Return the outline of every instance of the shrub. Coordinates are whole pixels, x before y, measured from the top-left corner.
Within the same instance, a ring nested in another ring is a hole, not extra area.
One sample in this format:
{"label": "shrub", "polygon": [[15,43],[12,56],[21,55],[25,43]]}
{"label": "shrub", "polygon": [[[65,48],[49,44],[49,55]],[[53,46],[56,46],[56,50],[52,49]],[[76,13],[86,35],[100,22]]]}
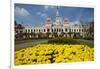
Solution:
{"label": "shrub", "polygon": [[92,37],[86,37],[83,39],[90,40],[94,40],[94,38]]}
{"label": "shrub", "polygon": [[75,39],[67,38],[63,38],[59,37],[57,38],[53,38],[48,40],[48,43],[53,43],[56,44],[54,43],[59,44],[79,44],[79,42]]}

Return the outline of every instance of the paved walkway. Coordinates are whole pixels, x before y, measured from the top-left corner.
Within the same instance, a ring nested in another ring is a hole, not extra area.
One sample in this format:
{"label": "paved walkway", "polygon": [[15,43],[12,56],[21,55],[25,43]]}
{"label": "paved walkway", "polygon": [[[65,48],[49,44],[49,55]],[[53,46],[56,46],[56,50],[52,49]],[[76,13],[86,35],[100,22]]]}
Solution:
{"label": "paved walkway", "polygon": [[15,50],[19,50],[23,48],[24,48],[37,44],[47,42],[49,41],[46,39],[39,39],[41,40],[36,40],[29,42],[17,44],[15,44]]}

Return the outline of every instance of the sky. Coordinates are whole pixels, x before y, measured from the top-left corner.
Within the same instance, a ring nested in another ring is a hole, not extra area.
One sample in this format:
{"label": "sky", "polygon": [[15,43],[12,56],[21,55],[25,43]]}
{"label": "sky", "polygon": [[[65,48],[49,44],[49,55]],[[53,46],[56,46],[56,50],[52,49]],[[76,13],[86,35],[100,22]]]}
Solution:
{"label": "sky", "polygon": [[[17,23],[29,25],[35,26],[37,25],[41,25],[45,24],[47,16],[48,18],[49,16],[52,20],[54,22],[56,18],[57,6],[47,5],[41,5],[27,4],[20,4],[16,3],[14,7],[14,18],[17,22]],[[68,18],[70,22],[74,22],[73,23],[80,20],[83,21],[88,22],[86,21],[90,21],[94,19],[94,10],[93,8],[79,7],[62,6],[58,6],[58,11],[60,16],[63,22],[64,18]]]}

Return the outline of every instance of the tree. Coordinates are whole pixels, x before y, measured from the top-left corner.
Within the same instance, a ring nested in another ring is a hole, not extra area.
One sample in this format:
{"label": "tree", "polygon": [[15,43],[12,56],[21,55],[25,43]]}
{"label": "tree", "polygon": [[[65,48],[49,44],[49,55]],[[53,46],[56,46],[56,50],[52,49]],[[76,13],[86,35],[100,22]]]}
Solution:
{"label": "tree", "polygon": [[38,38],[42,38],[43,33],[41,32],[39,32],[38,34],[37,32]]}
{"label": "tree", "polygon": [[48,37],[52,34],[49,32],[46,33],[47,38],[50,38]]}
{"label": "tree", "polygon": [[75,35],[72,37],[76,38],[80,38],[80,33],[72,33]]}
{"label": "tree", "polygon": [[89,29],[89,33],[91,37],[94,37],[94,21],[91,21],[90,24]]}
{"label": "tree", "polygon": [[61,32],[60,37],[64,37],[65,33],[63,32]]}
{"label": "tree", "polygon": [[56,37],[58,36],[57,32],[53,32],[53,36]]}
{"label": "tree", "polygon": [[72,36],[73,32],[68,32],[69,37],[72,38]]}
{"label": "tree", "polygon": [[15,25],[17,25],[16,19],[14,22]]}

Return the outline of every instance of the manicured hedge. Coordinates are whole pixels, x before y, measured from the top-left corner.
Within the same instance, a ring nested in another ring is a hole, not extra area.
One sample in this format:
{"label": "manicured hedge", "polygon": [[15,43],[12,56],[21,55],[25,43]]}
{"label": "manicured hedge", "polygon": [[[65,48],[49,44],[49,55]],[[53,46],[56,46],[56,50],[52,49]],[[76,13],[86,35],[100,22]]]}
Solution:
{"label": "manicured hedge", "polygon": [[57,38],[52,38],[48,40],[48,43],[55,44],[75,44],[84,45],[88,45],[90,47],[94,47],[94,45],[90,43],[86,42],[76,39],[68,38],[59,37]]}
{"label": "manicured hedge", "polygon": [[79,42],[75,39],[67,38],[63,38],[59,37],[57,38],[53,38],[48,40],[48,43],[52,43],[61,44],[79,44]]}
{"label": "manicured hedge", "polygon": [[94,38],[92,37],[86,37],[83,39],[90,40],[94,40]]}

